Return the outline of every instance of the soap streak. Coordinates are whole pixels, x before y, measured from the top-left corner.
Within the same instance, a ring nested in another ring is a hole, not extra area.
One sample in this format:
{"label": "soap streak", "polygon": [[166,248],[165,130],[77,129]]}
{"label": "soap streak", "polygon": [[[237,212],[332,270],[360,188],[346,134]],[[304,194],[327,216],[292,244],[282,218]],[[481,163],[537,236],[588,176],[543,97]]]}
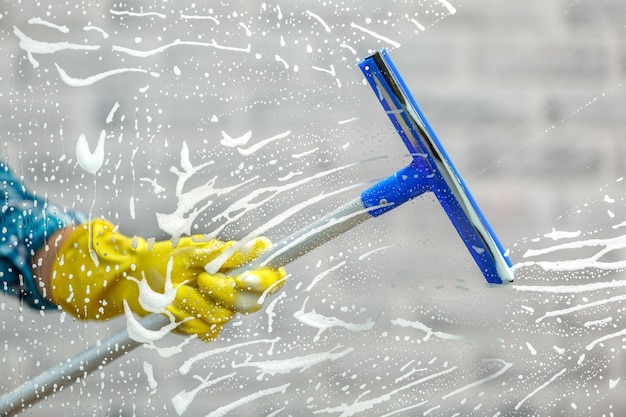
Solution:
{"label": "soap streak", "polygon": [[201,383],[197,387],[190,391],[182,391],[175,395],[171,400],[177,414],[180,416],[186,411],[191,403],[199,393],[214,385],[226,380],[233,378],[237,373],[232,373],[211,380],[212,373],[205,379],[197,377]]}
{"label": "soap streak", "polygon": [[231,351],[250,346],[265,343],[270,343],[272,346],[280,340],[280,337],[272,339],[263,339],[244,342],[227,346],[222,348],[218,348],[206,351],[198,354],[188,359],[179,367],[179,371],[182,375],[186,375],[190,370],[193,365],[199,361],[206,359],[210,357]]}
{"label": "soap streak", "polygon": [[556,374],[551,377],[550,379],[530,393],[524,398],[515,406],[515,410],[518,410],[523,404],[525,402],[533,396],[538,392],[546,387],[551,383],[562,375],[567,371],[567,368],[564,368]]}
{"label": "soap streak", "polygon": [[622,330],[614,333],[608,334],[596,339],[590,343],[586,346],[586,350],[590,351],[591,350],[598,344],[610,339],[626,335],[626,329]]}
{"label": "soap streak", "polygon": [[[343,404],[339,406],[325,408],[325,409],[316,410],[314,414],[329,413],[341,413],[339,417],[350,417],[364,412],[371,409],[375,406],[391,400],[393,395],[397,394],[403,391],[414,387],[423,383],[440,377],[456,370],[457,366],[453,366],[442,371],[437,372],[410,383],[374,398],[364,401],[360,399],[371,391],[367,391],[363,394],[351,404]],[[419,404],[424,404],[428,402],[425,401]]]}
{"label": "soap streak", "polygon": [[391,324],[403,327],[408,328],[408,327],[424,331],[426,334],[422,340],[426,341],[430,340],[432,336],[434,336],[440,339],[449,340],[467,340],[465,337],[439,331],[433,331],[433,329],[418,321],[411,321],[400,318],[396,319],[391,319]]}
{"label": "soap streak", "polygon": [[245,47],[235,47],[218,44],[214,39],[210,42],[184,41],[177,39],[172,42],[156,48],[148,50],[140,50],[114,45],[112,47],[113,51],[124,53],[128,55],[143,58],[149,57],[163,52],[170,48],[177,46],[186,46],[209,47],[217,49],[249,53],[251,50],[251,45],[249,44]]}
{"label": "soap streak", "polygon": [[278,314],[274,313],[274,309],[277,304],[281,299],[286,297],[286,292],[283,291],[270,302],[265,310],[266,316],[267,314],[268,325],[267,329],[270,334],[273,332],[273,321],[274,317]]}
{"label": "soap streak", "polygon": [[264,397],[280,393],[284,395],[287,389],[291,385],[288,383],[274,388],[272,388],[258,391],[254,393],[233,402],[227,405],[223,406],[208,414],[206,417],[223,417],[231,411],[241,406]]}
{"label": "soap streak", "polygon": [[358,260],[361,261],[378,252],[384,251],[388,249],[394,248],[399,246],[396,244],[392,244],[394,245],[388,245],[373,249],[363,254],[358,257]]}
{"label": "soap streak", "polygon": [[34,54],[53,54],[60,51],[67,50],[78,50],[91,51],[98,50],[100,47],[96,45],[87,45],[75,44],[67,42],[56,42],[56,43],[37,41],[29,37],[22,32],[15,26],[13,26],[13,32],[20,40],[19,45],[27,54],[29,60],[34,68],[38,68],[39,64],[33,57]]}
{"label": "soap streak", "polygon": [[96,26],[89,25],[82,28],[85,31],[96,31],[100,33],[104,39],[107,39],[109,37],[108,33],[101,28]]}
{"label": "soap streak", "polygon": [[293,314],[293,317],[300,322],[308,326],[319,329],[313,340],[314,342],[318,342],[323,332],[334,327],[340,327],[352,332],[357,332],[370,330],[374,327],[375,323],[370,317],[363,323],[349,323],[336,317],[330,317],[319,314],[313,309],[309,312],[305,312],[306,304],[310,298],[307,297],[303,304],[301,309]]}
{"label": "soap streak", "polygon": [[36,24],[48,27],[59,31],[59,32],[67,34],[69,31],[68,27],[65,25],[58,25],[48,21],[42,19],[37,17],[34,17],[30,19],[29,18],[28,23],[32,25]]}
{"label": "soap streak", "polygon": [[331,32],[331,29],[329,25],[318,15],[314,13],[309,10],[306,10],[306,14],[318,21],[323,27],[326,32],[329,33]]}
{"label": "soap streak", "polygon": [[541,256],[563,250],[578,249],[592,247],[603,247],[595,255],[585,258],[572,260],[550,261],[531,261],[515,264],[514,269],[536,265],[547,271],[570,271],[581,270],[587,268],[594,268],[608,270],[614,270],[626,268],[626,260],[620,260],[612,262],[604,261],[599,261],[602,257],[613,251],[621,250],[626,248],[626,234],[618,237],[603,239],[592,239],[566,243],[542,249],[530,249],[525,252],[523,256],[524,258]]}
{"label": "soap streak", "polygon": [[187,141],[183,141],[180,154],[181,170],[173,166],[169,170],[178,177],[176,184],[175,191],[178,202],[174,211],[170,213],[156,213],[157,222],[161,230],[171,235],[174,244],[176,246],[182,234],[191,235],[191,230],[196,219],[205,209],[212,205],[214,201],[210,198],[223,196],[251,182],[255,181],[258,177],[254,177],[233,186],[219,189],[221,188],[214,187],[218,177],[216,176],[204,184],[184,192],[185,184],[197,173],[201,170],[215,163],[214,161],[205,162],[195,166],[191,163]]}
{"label": "soap streak", "polygon": [[620,295],[605,299],[585,304],[581,304],[567,308],[558,310],[551,311],[546,313],[540,318],[536,319],[536,323],[538,323],[549,317],[556,317],[562,315],[568,314],[603,305],[609,304],[614,302],[618,302],[626,300],[626,295]]}
{"label": "soap streak", "polygon": [[438,0],[439,2],[440,3],[445,6],[450,14],[450,15],[454,15],[456,12],[456,11],[455,7],[446,0]]}
{"label": "soap streak", "polygon": [[366,28],[359,25],[353,22],[352,22],[350,27],[360,30],[365,33],[370,35],[371,36],[380,40],[388,43],[394,47],[398,48],[402,45],[401,44],[389,38],[379,34]]}
{"label": "soap streak", "polygon": [[282,139],[288,137],[291,133],[291,131],[286,131],[261,141],[256,144],[244,149],[245,148],[239,147],[237,148],[240,154],[244,156],[249,156],[251,155],[268,144],[274,141]]}
{"label": "soap streak", "polygon": [[336,265],[324,271],[323,271],[317,275],[312,279],[310,284],[307,286],[306,291],[308,292],[312,290],[321,280],[325,278],[330,274],[341,268],[346,265],[347,261],[342,261]]}
{"label": "soap streak", "polygon": [[466,385],[455,390],[449,393],[442,396],[443,400],[472,388],[474,388],[489,381],[493,380],[502,375],[509,369],[514,365],[501,359],[482,359],[483,363],[495,362],[499,362],[503,364],[502,368],[496,372],[486,377],[479,380]]}
{"label": "soap streak", "polygon": [[126,319],[128,335],[131,339],[140,343],[152,343],[163,338],[178,326],[173,317],[169,314],[171,321],[169,324],[157,330],[153,330],[147,329],[141,325],[141,323],[135,318],[134,314],[128,305],[126,300],[124,300],[124,311]]}
{"label": "soap streak", "polygon": [[219,20],[213,16],[209,15],[194,15],[182,14],[180,15],[181,19],[190,20],[211,20],[218,25],[221,24]]}
{"label": "soap streak", "polygon": [[233,361],[232,366],[234,369],[246,367],[256,368],[259,374],[257,380],[262,380],[267,375],[274,376],[278,374],[287,374],[299,369],[300,372],[327,361],[334,361],[343,357],[354,351],[354,348],[349,347],[337,352],[342,346],[338,345],[336,347],[327,352],[314,353],[306,356],[298,356],[286,359],[253,362],[250,355],[244,362],[238,364]]}
{"label": "soap streak", "polygon": [[118,10],[110,9],[109,12],[113,15],[121,16],[142,17],[157,17],[162,19],[166,19],[166,15],[161,13],[155,12],[134,12],[123,10]]}
{"label": "soap streak", "polygon": [[518,291],[551,293],[562,294],[573,294],[610,289],[616,289],[626,287],[626,281],[622,280],[613,280],[608,282],[596,282],[587,284],[569,285],[542,285],[538,286],[532,285],[516,285],[512,286],[513,289]]}
{"label": "soap streak", "polygon": [[253,131],[249,130],[240,137],[232,137],[225,132],[221,130],[222,136],[222,140],[221,138],[220,143],[224,146],[234,148],[240,146],[246,145],[252,136],[252,132]]}
{"label": "soap streak", "polygon": [[[315,180],[328,176],[357,165],[359,163],[354,163],[320,172],[298,181],[280,186],[272,186],[258,189],[252,192],[245,197],[233,203],[221,213],[212,219],[213,223],[225,218],[227,221],[215,229],[207,236],[218,236],[222,230],[230,224],[243,216],[249,211],[259,207],[265,204],[280,194],[285,192],[302,186]],[[303,203],[298,204],[282,214],[270,220],[251,232],[221,254],[208,264],[204,269],[209,273],[215,273],[220,269],[222,264],[236,251],[240,249],[252,239],[259,236],[265,235],[267,231],[276,226],[279,225],[299,211],[315,203],[349,189],[361,186],[359,183],[327,194],[323,193],[319,196],[308,200]]]}
{"label": "soap streak", "polygon": [[[55,63],[55,66],[62,80],[68,85],[74,87],[81,87],[88,86],[111,76],[129,72],[140,73],[148,73],[148,71],[140,68],[120,68],[106,71],[86,78],[76,78],[69,76],[65,70]],[[150,73],[154,78],[159,76],[155,73]]]}

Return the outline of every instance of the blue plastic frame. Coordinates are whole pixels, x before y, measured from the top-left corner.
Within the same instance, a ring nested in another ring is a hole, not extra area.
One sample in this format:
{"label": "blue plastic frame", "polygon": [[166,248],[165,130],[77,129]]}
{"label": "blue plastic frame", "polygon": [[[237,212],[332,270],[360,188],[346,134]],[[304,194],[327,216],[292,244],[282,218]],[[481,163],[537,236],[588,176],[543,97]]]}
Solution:
{"label": "blue plastic frame", "polygon": [[512,264],[500,242],[425,117],[386,51],[382,50],[364,59],[359,66],[413,158],[410,164],[406,167],[362,193],[361,198],[363,204],[372,216],[377,216],[427,191],[434,193],[450,219],[487,281],[494,284],[508,283],[513,280]]}

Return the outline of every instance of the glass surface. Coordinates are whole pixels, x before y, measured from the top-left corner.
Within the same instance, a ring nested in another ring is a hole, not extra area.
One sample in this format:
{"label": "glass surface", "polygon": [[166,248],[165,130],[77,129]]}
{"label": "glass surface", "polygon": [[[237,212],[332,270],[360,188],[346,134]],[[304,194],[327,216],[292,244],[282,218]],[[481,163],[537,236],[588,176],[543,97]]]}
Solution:
{"label": "glass surface", "polygon": [[[24,415],[178,416],[303,416],[406,416],[623,415],[626,349],[624,271],[626,267],[625,150],[625,5],[616,1],[352,1],[197,2],[173,1],[4,2],[0,9],[0,153],[26,185],[41,196],[96,217],[105,216],[127,234],[165,239],[203,232],[229,241],[260,233],[276,241],[358,196],[368,185],[406,165],[410,158],[356,64],[368,54],[385,47],[515,264],[516,281],[507,287],[488,287],[435,198],[429,193],[379,218],[368,221],[287,266],[289,282],[255,314],[236,317],[210,345],[175,334],[136,350],[32,406]],[[80,322],[61,312],[41,314],[4,295],[0,301],[2,394],[127,326],[123,317],[105,322]]]}

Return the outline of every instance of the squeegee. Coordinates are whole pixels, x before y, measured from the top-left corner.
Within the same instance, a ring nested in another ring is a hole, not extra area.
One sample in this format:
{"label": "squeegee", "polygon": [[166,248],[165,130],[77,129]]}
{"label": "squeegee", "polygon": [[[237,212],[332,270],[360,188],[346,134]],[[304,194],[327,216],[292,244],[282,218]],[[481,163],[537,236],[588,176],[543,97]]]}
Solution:
{"label": "squeegee", "polygon": [[[377,217],[426,192],[431,192],[435,195],[489,284],[504,284],[513,281],[512,265],[501,244],[418,106],[386,51],[382,50],[364,59],[359,66],[408,150],[411,157],[410,164],[364,191],[360,196],[284,239],[255,261],[256,266],[264,265],[278,267],[285,265],[370,218]],[[123,330],[76,356],[43,373],[0,398],[0,415],[9,415],[22,409],[27,409],[34,403],[49,396],[136,347],[142,344],[130,338],[127,330]],[[170,324],[169,318],[159,314],[154,314],[141,319],[141,324],[148,329],[157,329]],[[249,265],[228,273],[235,276],[249,269]]]}

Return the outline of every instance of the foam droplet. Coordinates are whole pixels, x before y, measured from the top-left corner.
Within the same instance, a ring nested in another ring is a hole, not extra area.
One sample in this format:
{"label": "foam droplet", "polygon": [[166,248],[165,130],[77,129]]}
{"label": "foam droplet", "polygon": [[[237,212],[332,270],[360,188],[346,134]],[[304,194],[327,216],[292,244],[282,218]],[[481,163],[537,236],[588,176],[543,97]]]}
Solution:
{"label": "foam droplet", "polygon": [[95,175],[96,173],[101,167],[104,161],[104,142],[106,135],[105,130],[102,130],[94,152],[89,149],[89,145],[84,134],[81,134],[78,139],[76,145],[76,154],[79,165],[86,171]]}

